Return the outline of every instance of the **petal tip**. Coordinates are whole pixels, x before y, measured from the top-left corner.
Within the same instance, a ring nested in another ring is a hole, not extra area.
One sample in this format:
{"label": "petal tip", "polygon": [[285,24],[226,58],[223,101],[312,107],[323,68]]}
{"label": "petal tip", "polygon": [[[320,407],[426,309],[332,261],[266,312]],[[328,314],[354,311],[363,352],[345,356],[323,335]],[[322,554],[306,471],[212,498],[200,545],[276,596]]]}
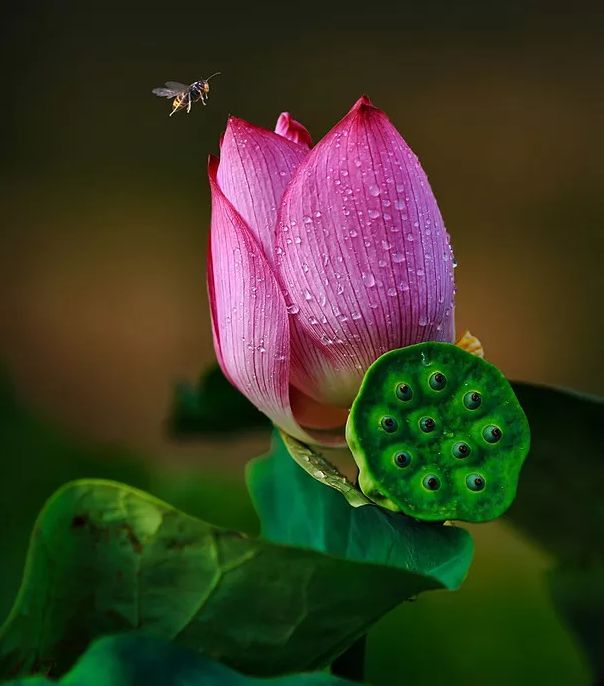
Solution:
{"label": "petal tip", "polygon": [[309,148],[312,147],[312,139],[307,129],[298,121],[291,116],[289,112],[282,112],[279,116],[276,124],[275,133],[293,142],[304,145]]}
{"label": "petal tip", "polygon": [[363,112],[369,110],[377,110],[378,108],[374,106],[372,102],[368,96],[363,94],[358,99],[353,106],[350,111],[351,113],[356,112]]}

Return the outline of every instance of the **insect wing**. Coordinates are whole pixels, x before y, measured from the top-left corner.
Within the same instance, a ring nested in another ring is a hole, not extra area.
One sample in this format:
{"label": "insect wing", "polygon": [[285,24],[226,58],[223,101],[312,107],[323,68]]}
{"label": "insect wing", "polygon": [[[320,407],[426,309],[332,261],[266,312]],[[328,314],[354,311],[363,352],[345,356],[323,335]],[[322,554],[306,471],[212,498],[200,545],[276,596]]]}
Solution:
{"label": "insect wing", "polygon": [[152,90],[152,93],[160,97],[172,98],[179,94],[178,92],[167,88],[156,88]]}
{"label": "insect wing", "polygon": [[191,87],[187,84],[184,84],[179,82],[169,81],[165,82],[166,87],[172,90],[176,90],[178,92],[182,92],[186,91]]}
{"label": "insect wing", "polygon": [[169,81],[165,83],[165,87],[161,87],[153,89],[152,92],[156,95],[160,97],[172,98],[182,93],[186,92],[189,86],[178,82]]}

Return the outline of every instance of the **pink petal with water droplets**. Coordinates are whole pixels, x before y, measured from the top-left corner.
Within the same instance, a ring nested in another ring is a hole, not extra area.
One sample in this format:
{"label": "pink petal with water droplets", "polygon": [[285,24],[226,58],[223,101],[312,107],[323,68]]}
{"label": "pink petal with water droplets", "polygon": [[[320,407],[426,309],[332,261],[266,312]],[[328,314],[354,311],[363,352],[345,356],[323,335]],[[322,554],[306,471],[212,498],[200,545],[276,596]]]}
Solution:
{"label": "pink petal with water droplets", "polygon": [[276,424],[292,435],[304,441],[311,440],[293,418],[289,398],[289,375],[290,355],[288,315],[283,296],[257,239],[238,213],[221,191],[216,180],[217,158],[210,158],[209,173],[212,199],[211,249],[208,270],[208,290],[210,297],[214,339],[218,360],[226,376],[241,392]]}
{"label": "pink petal with water droplets", "polygon": [[[293,375],[294,383],[318,401],[349,404],[368,366],[388,350],[428,340],[451,340],[454,290],[452,252],[437,203],[419,161],[384,113],[363,96],[348,114],[313,148],[294,175],[283,198],[277,223],[276,250],[280,254],[276,265],[286,297],[300,308],[292,335]],[[306,366],[324,377],[315,379],[318,389],[294,374]],[[322,348],[338,361],[335,366],[316,364]],[[310,359],[304,340],[311,336],[317,344]],[[285,227],[297,237],[288,243]]]}
{"label": "pink petal with water droplets", "polygon": [[224,194],[242,217],[259,241],[268,259],[272,261],[277,211],[281,198],[294,170],[309,152],[306,146],[300,145],[272,132],[253,125],[237,117],[230,117],[221,143],[220,160],[217,175],[218,183]]}
{"label": "pink petal with water droplets", "polygon": [[292,141],[303,145],[308,148],[312,148],[312,139],[310,134],[306,128],[301,123],[296,120],[287,112],[282,112],[277,121],[275,129],[275,133],[284,137]]}

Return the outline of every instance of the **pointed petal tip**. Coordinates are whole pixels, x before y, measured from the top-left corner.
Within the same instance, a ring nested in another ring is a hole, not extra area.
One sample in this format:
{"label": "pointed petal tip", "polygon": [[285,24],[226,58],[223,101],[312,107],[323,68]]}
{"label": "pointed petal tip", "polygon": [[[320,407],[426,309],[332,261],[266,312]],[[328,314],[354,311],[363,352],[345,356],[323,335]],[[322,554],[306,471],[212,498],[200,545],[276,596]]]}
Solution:
{"label": "pointed petal tip", "polygon": [[263,128],[253,124],[242,118],[232,114],[228,117],[225,129],[222,135],[221,148],[226,138],[234,137],[237,134],[241,134],[242,132],[265,131]]}
{"label": "pointed petal tip", "polygon": [[282,112],[279,116],[276,124],[275,133],[293,142],[303,145],[308,148],[312,147],[312,139],[310,134],[306,128],[300,122],[293,118],[289,112]]}
{"label": "pointed petal tip", "polygon": [[372,102],[368,96],[363,94],[358,99],[354,104],[349,113],[364,112],[370,110],[379,110]]}

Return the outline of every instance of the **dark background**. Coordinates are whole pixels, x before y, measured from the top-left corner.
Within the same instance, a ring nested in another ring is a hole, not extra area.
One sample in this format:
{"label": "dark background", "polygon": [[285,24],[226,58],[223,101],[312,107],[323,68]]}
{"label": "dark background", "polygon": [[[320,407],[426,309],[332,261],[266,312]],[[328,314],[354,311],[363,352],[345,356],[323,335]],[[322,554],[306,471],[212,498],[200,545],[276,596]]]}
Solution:
{"label": "dark background", "polygon": [[[216,487],[207,516],[236,521],[243,529],[255,526],[242,489],[242,464],[266,445],[266,435],[182,445],[166,439],[164,424],[174,379],[194,377],[213,360],[204,278],[209,211],[205,165],[231,112],[270,128],[281,110],[288,110],[306,124],[317,141],[363,92],[386,111],[423,162],[442,209],[459,264],[457,314],[459,332],[467,326],[483,340],[488,357],[511,377],[604,394],[602,291],[604,286],[602,85],[604,16],[597,4],[546,2],[367,2],[248,3],[236,2],[21,2],[3,11],[1,49],[8,69],[0,118],[2,134],[1,190],[3,214],[0,256],[0,357],[21,399],[39,414],[84,441],[120,444],[145,457],[149,469],[173,473],[194,469]],[[369,675],[378,683],[458,683],[588,683],[585,661],[553,610],[542,575],[552,562],[540,548],[500,522],[475,528],[478,556],[466,586],[460,594],[434,594],[395,612],[381,624],[370,642]],[[169,117],[169,102],[151,96],[151,89],[169,79],[189,82],[218,70],[207,107]],[[21,513],[4,508],[4,530],[27,531],[47,491],[29,489],[26,462],[19,486],[9,483],[5,466],[2,488],[23,488]],[[7,610],[18,580],[17,570],[8,580],[2,607]],[[17,545],[7,566],[21,567],[23,550]]]}

